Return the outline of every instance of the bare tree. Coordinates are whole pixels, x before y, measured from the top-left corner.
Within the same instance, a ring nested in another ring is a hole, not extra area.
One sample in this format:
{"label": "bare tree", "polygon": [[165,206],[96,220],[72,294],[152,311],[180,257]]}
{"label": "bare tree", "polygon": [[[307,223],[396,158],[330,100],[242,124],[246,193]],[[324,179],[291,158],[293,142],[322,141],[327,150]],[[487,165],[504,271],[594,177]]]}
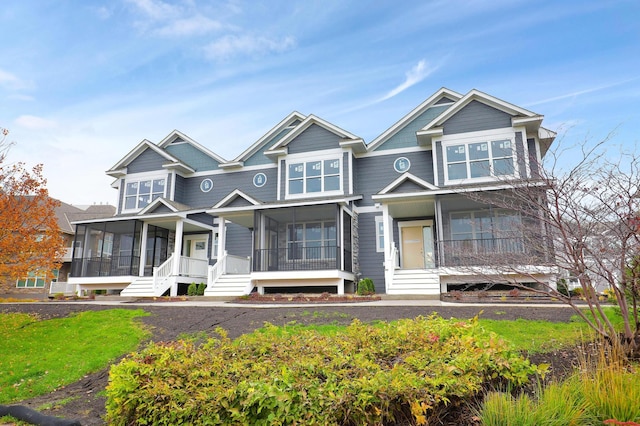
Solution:
{"label": "bare tree", "polygon": [[[507,282],[517,287],[522,285],[515,281],[509,282],[508,276],[524,276],[537,285],[532,290],[554,297],[568,304],[599,334],[609,340],[621,343],[629,355],[640,356],[640,324],[638,320],[638,304],[640,281],[640,156],[635,152],[613,151],[607,138],[591,147],[585,144],[571,149],[557,148],[548,152],[543,165],[532,164],[532,177],[515,181],[500,179],[501,190],[482,192],[464,192],[467,197],[484,204],[516,213],[520,219],[511,229],[512,234],[517,234],[521,245],[513,245],[507,250],[473,250],[467,266],[477,274],[483,270],[489,282]],[[577,304],[574,298],[558,290],[556,283],[541,278],[539,267],[554,268],[561,278],[564,274],[580,287],[584,302]],[[604,287],[613,292],[624,321],[623,331],[619,332],[605,314],[601,292]],[[487,269],[470,265],[496,265],[495,270],[509,273],[486,274]]]}

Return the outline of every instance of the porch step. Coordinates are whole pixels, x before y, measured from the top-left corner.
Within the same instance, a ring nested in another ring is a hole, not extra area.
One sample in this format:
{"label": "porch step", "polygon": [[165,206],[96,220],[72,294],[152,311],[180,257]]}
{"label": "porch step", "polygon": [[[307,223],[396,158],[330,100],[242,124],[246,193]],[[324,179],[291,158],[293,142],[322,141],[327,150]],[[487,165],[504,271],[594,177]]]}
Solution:
{"label": "porch step", "polygon": [[387,288],[387,294],[394,295],[440,295],[440,281],[438,273],[434,271],[418,269],[412,270],[396,270],[393,277],[393,282]]}
{"label": "porch step", "polygon": [[120,293],[121,296],[132,297],[151,297],[155,296],[154,292],[153,283],[153,277],[140,277],[135,280],[124,289]]}
{"label": "porch step", "polygon": [[223,274],[212,286],[208,286],[205,292],[204,296],[242,296],[250,293],[252,289],[250,274]]}

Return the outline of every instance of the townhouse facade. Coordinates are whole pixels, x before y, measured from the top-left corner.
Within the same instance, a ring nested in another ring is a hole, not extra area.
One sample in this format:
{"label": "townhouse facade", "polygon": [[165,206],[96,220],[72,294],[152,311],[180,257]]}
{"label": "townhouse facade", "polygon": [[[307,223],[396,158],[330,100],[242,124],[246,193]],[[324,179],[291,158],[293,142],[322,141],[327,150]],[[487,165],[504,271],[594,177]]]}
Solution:
{"label": "townhouse facade", "polygon": [[[508,282],[530,283],[532,274],[518,275],[501,266],[506,258],[530,264],[536,280],[554,282],[555,272],[544,266],[545,253],[532,253],[519,234],[524,219],[518,212],[501,209],[467,195],[509,190],[511,183],[533,178],[556,133],[542,127],[543,116],[476,90],[461,94],[443,87],[369,143],[320,117],[292,112],[232,161],[226,160],[177,130],[158,143],[143,140],[107,171],[119,196],[115,217],[77,222],[70,281],[80,292],[96,289],[121,290],[121,295],[153,296],[182,294],[190,282],[206,283],[205,296],[237,296],[256,291],[315,291],[352,292],[359,278],[372,278],[378,293],[434,296],[461,286],[485,282],[489,273]],[[478,264],[478,253],[489,254],[490,264]],[[488,272],[476,273],[478,267],[486,267]]]}

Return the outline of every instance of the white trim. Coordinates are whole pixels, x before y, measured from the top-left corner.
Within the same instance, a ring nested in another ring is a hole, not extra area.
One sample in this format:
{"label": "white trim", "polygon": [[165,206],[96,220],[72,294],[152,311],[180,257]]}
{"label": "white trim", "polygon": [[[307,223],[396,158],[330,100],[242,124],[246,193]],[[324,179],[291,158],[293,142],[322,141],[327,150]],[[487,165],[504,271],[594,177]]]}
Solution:
{"label": "white trim", "polygon": [[[127,189],[127,184],[130,183],[137,182],[138,184],[142,181],[151,181],[153,186],[153,180],[164,179],[164,193],[158,198],[166,198],[169,191],[168,182],[169,172],[165,171],[156,171],[152,172],[148,172],[132,174],[128,175],[123,179],[121,205],[121,214],[127,214],[141,212],[156,200],[151,199],[147,206],[141,207],[137,207],[139,199],[136,199],[136,207],[127,209],[126,207]],[[150,192],[151,195],[154,192]]]}
{"label": "white trim", "polygon": [[[384,234],[384,215],[378,215],[374,217],[375,229],[375,236],[376,252],[385,252],[386,237]],[[379,244],[380,241],[380,237],[383,237],[382,241],[383,243],[381,248]],[[382,225],[382,232],[380,232],[380,225]]]}
{"label": "white trim", "polygon": [[224,208],[225,204],[231,201],[237,197],[241,197],[250,203],[254,206],[263,204],[257,200],[238,189],[236,189],[230,193],[212,207],[215,209]]}
{"label": "white trim", "polygon": [[185,134],[175,129],[170,133],[158,143],[158,148],[165,149],[169,145],[177,138],[181,138],[183,143],[187,143],[193,146],[204,154],[208,156],[213,159],[220,164],[227,163],[227,160],[200,144]]}
{"label": "white trim", "polygon": [[[285,159],[285,199],[289,200],[294,199],[340,195],[344,194],[343,180],[344,178],[344,167],[343,156],[344,150],[328,150],[308,152],[287,156]],[[306,189],[307,180],[306,171],[306,164],[312,162],[320,162],[323,170],[319,176],[321,180],[321,185],[324,186],[324,162],[328,160],[335,160],[339,161],[339,189],[330,191],[308,192]],[[289,185],[290,181],[289,172],[289,165],[298,163],[303,164],[303,174],[302,178],[303,186],[303,192],[294,194],[290,193]]]}
{"label": "white trim", "polygon": [[354,191],[354,177],[353,158],[353,154],[349,152],[348,159],[348,166],[349,172],[348,177],[349,189],[348,193],[353,195]]}
{"label": "white trim", "polygon": [[[399,249],[400,265],[401,269],[407,269],[404,266],[403,241],[402,228],[409,227],[416,227],[420,226],[425,227],[429,227],[433,228],[433,220],[424,220],[402,221],[398,220],[397,225],[398,229]],[[432,246],[431,248],[432,254],[435,258],[435,244],[433,244],[433,238],[432,240]],[[427,260],[423,252],[423,262]],[[425,242],[423,238],[422,244],[424,249]],[[422,269],[427,269],[425,264]]]}
{"label": "white trim", "polygon": [[381,150],[369,152],[362,154],[355,154],[356,159],[363,158],[385,156],[394,156],[401,155],[409,153],[430,151],[432,147],[417,146],[412,147],[402,148],[397,148],[385,150]]}
{"label": "white trim", "polygon": [[381,211],[381,205],[375,205],[373,206],[364,206],[360,207],[356,206],[354,207],[353,211],[358,214],[363,214],[380,213]]}
{"label": "white trim", "polygon": [[[400,156],[402,157],[397,157],[393,162],[393,167],[396,172],[401,174],[409,172],[409,171],[411,167],[411,162],[409,158],[405,156]],[[401,161],[406,161],[407,165],[406,169],[404,170],[400,170],[399,171],[398,166]]]}
{"label": "white trim", "polygon": [[385,195],[392,191],[406,181],[410,181],[422,187],[426,190],[435,191],[441,189],[420,178],[408,172],[405,172],[384,188],[374,195]]}
{"label": "white trim", "polygon": [[[267,175],[263,172],[258,172],[253,175],[252,180],[253,185],[257,188],[261,188],[265,186],[267,184],[268,180],[268,179]],[[263,181],[262,184],[260,184],[256,183],[256,179],[258,176],[262,176],[263,177]]]}

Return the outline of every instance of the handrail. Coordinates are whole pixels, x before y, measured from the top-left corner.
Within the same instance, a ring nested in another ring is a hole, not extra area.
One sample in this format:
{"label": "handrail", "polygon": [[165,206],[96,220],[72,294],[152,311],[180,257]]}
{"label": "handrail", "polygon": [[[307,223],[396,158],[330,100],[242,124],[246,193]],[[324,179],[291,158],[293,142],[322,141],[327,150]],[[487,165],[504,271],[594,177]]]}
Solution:
{"label": "handrail", "polygon": [[209,267],[208,285],[207,286],[208,288],[212,288],[216,281],[224,274],[227,252],[225,251],[222,257],[218,259],[216,263]]}
{"label": "handrail", "polygon": [[167,282],[171,274],[173,265],[173,260],[174,254],[171,254],[166,261],[159,266],[153,268],[153,284],[154,292]]}
{"label": "handrail", "polygon": [[213,265],[209,267],[208,284],[209,288],[213,287],[222,275],[227,274],[247,274],[251,272],[251,261],[249,257],[238,256],[234,255],[229,255],[227,251],[225,251],[222,257]]}

